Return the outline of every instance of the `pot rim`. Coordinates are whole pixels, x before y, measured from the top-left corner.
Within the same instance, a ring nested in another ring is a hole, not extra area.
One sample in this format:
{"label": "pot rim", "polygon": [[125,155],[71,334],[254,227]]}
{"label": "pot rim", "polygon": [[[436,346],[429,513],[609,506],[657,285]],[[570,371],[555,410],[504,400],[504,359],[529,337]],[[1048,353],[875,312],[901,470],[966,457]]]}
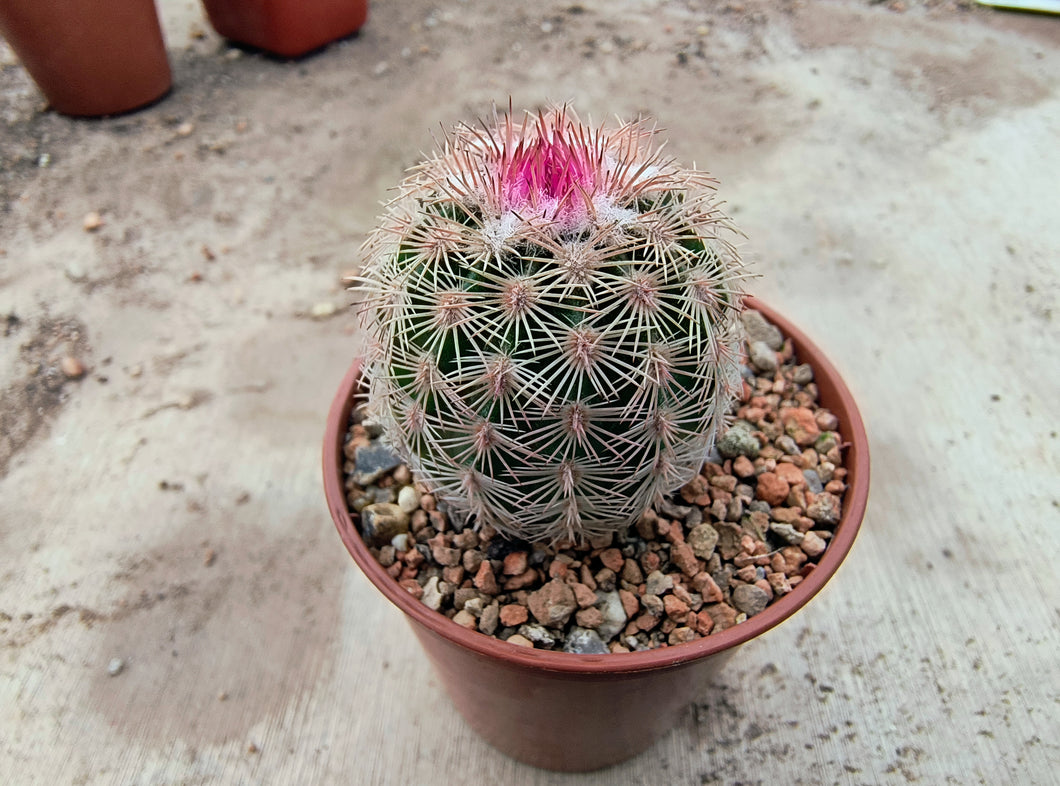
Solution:
{"label": "pot rim", "polygon": [[354,401],[353,392],[361,374],[362,358],[356,358],[345,375],[329,411],[323,449],[323,467],[325,494],[334,523],[346,548],[366,577],[411,619],[448,641],[485,657],[506,662],[516,667],[571,674],[605,674],[649,671],[688,663],[735,647],[775,627],[808,603],[829,581],[851,549],[865,513],[869,489],[869,449],[864,424],[853,397],[834,366],[803,332],[752,295],[743,297],[743,308],[758,310],[790,339],[801,362],[811,364],[823,401],[839,419],[845,447],[848,486],[844,496],[842,516],[819,564],[788,594],[770,604],[763,611],[726,630],[686,643],[641,652],[588,655],[525,648],[464,628],[441,614],[428,608],[401,587],[369,553],[349,512],[345,498],[342,449]]}

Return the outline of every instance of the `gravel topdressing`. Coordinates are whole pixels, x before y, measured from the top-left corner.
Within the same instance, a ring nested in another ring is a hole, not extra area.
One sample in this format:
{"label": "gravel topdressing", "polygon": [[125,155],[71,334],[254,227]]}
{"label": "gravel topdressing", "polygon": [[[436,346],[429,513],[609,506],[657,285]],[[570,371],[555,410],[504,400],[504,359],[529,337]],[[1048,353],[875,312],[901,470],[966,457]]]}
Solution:
{"label": "gravel topdressing", "polygon": [[580,544],[560,543],[553,547],[500,537],[490,526],[480,527],[449,513],[446,505],[413,482],[409,470],[380,440],[378,430],[355,409],[344,449],[347,501],[373,556],[406,591],[459,625],[521,646],[581,653],[627,652],[676,645],[729,628],[764,610],[773,600],[788,593],[812,571],[828,545],[841,514],[846,472],[836,416],[818,405],[812,367],[798,363],[789,340],[755,310],[741,316],[746,336],[743,392],[732,408],[733,421],[696,477],[625,530]]}

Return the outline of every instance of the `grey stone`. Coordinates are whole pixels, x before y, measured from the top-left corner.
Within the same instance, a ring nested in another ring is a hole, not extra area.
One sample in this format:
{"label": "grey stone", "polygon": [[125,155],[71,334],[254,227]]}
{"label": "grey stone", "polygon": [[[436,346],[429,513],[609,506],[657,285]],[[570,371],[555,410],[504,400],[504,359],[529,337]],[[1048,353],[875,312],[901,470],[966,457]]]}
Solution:
{"label": "grey stone", "polygon": [[825,454],[838,445],[835,433],[826,431],[820,434],[820,436],[815,440],[814,449],[821,455]]}
{"label": "grey stone", "polygon": [[696,557],[701,559],[708,560],[713,553],[719,539],[719,535],[716,529],[710,523],[702,523],[691,530],[687,537],[687,541],[691,546]]}
{"label": "grey stone", "polygon": [[671,500],[664,498],[656,507],[658,512],[669,518],[681,521],[691,512],[692,508],[687,506],[678,505]]}
{"label": "grey stone", "polygon": [[732,522],[738,521],[742,518],[744,511],[744,502],[739,497],[735,497],[727,504],[726,511],[725,520]]}
{"label": "grey stone", "polygon": [[757,341],[763,342],[771,349],[775,351],[780,350],[783,344],[783,336],[780,330],[774,325],[766,320],[760,311],[749,309],[742,312],[741,320],[747,339],[749,343]]}
{"label": "grey stone", "polygon": [[623,629],[627,621],[625,610],[617,591],[597,591],[597,600],[596,607],[602,612],[604,619],[596,630],[603,641],[609,641]]}
{"label": "grey stone", "polygon": [[796,384],[803,385],[808,384],[814,380],[814,374],[812,366],[809,364],[803,364],[796,366],[793,372],[793,380]]}
{"label": "grey stone", "polygon": [[773,533],[786,544],[796,546],[801,545],[804,535],[788,523],[772,522],[769,526],[769,531]]}
{"label": "grey stone", "polygon": [[391,545],[386,545],[380,548],[377,560],[382,567],[390,567],[396,560],[396,549]]}
{"label": "grey stone", "polygon": [[424,586],[421,601],[424,605],[436,611],[440,609],[442,602],[442,594],[439,588],[439,578],[436,576],[430,578]]}
{"label": "grey stone", "polygon": [[786,454],[792,456],[799,455],[801,454],[801,450],[795,440],[790,436],[785,434],[778,437],[775,441],[775,445]]}
{"label": "grey stone", "polygon": [[734,588],[732,595],[732,604],[737,609],[750,617],[765,609],[769,601],[769,594],[759,587],[752,584],[740,584]]}
{"label": "grey stone", "polygon": [[684,524],[686,528],[691,529],[703,522],[703,509],[697,506],[692,506],[689,512],[684,519]]}
{"label": "grey stone", "polygon": [[839,498],[827,491],[817,495],[816,499],[808,507],[806,513],[809,518],[818,523],[829,525],[834,525],[839,522],[841,515],[841,504]]}
{"label": "grey stone", "polygon": [[384,503],[395,504],[397,500],[396,490],[391,486],[387,487],[371,486],[367,491],[372,503]]}
{"label": "grey stone", "polygon": [[364,539],[370,546],[381,547],[390,543],[393,538],[408,531],[409,523],[409,515],[396,505],[391,503],[377,503],[366,506],[361,512],[361,531]]}
{"label": "grey stone", "polygon": [[718,441],[717,447],[722,456],[726,458],[734,458],[741,455],[754,459],[758,457],[761,446],[754,433],[755,429],[753,425],[743,420],[737,420]]}
{"label": "grey stone", "polygon": [[387,446],[377,442],[357,447],[355,454],[356,471],[353,476],[356,483],[364,488],[376,482],[382,475],[394,469],[402,463],[401,459]]}
{"label": "grey stone", "polygon": [[534,623],[528,623],[519,627],[518,633],[536,645],[540,645],[547,648],[553,647],[559,640],[560,634],[550,630],[542,625]]}
{"label": "grey stone", "polygon": [[478,629],[483,634],[492,636],[495,632],[499,623],[499,602],[495,601],[483,609],[479,618]]}
{"label": "grey stone", "polygon": [[729,522],[718,522],[715,528],[718,532],[719,538],[716,549],[723,560],[732,560],[741,550],[740,542],[744,533],[739,525]]}
{"label": "grey stone", "polygon": [[664,612],[665,607],[664,602],[658,595],[646,594],[640,598],[641,604],[646,612],[654,616],[661,616]]}
{"label": "grey stone", "polygon": [[645,595],[658,596],[672,589],[673,587],[673,579],[668,575],[666,575],[657,570],[649,574],[646,579],[646,584]]}
{"label": "grey stone", "polygon": [[776,370],[777,366],[777,359],[775,351],[768,346],[765,342],[759,341],[755,341],[748,344],[748,355],[749,359],[754,366],[761,371],[766,372],[772,372]]}
{"label": "grey stone", "polygon": [[462,610],[467,602],[471,600],[479,597],[479,591],[473,587],[467,588],[457,588],[454,592],[454,598],[453,603],[455,609]]}
{"label": "grey stone", "polygon": [[807,469],[803,471],[803,475],[807,483],[807,490],[815,494],[821,494],[824,490],[824,485],[816,470],[811,469]]}
{"label": "grey stone", "polygon": [[609,650],[600,636],[595,630],[577,627],[573,627],[567,637],[563,648],[565,652],[577,654],[608,654]]}
{"label": "grey stone", "polygon": [[350,500],[350,505],[353,510],[360,513],[363,509],[374,501],[369,495],[361,494]]}
{"label": "grey stone", "polygon": [[822,483],[829,483],[834,477],[835,466],[830,461],[822,461],[815,470]]}
{"label": "grey stone", "polygon": [[719,588],[724,593],[728,592],[733,573],[732,565],[728,564],[723,564],[720,569],[711,573],[712,577]]}
{"label": "grey stone", "polygon": [[745,483],[742,483],[737,485],[734,491],[735,498],[742,500],[745,504],[750,502],[754,499],[755,493],[755,489],[751,486]]}

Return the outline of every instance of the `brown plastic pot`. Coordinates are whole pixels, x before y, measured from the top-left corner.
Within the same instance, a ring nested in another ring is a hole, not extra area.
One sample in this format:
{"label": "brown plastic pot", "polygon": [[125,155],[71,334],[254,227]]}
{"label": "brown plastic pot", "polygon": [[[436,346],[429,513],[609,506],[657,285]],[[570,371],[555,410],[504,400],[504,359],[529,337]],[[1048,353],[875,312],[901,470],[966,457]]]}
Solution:
{"label": "brown plastic pot", "polygon": [[334,522],[348,551],[369,580],[403,611],[457,708],[484,740],[514,758],[545,769],[586,772],[616,763],[643,751],[676,723],[682,712],[739,645],[769,630],[805,606],[834,574],[852,546],[864,515],[869,490],[869,452],[864,426],[852,396],[833,366],[803,333],[756,299],[746,298],[746,307],[758,309],[792,339],[799,359],[813,366],[822,404],[839,417],[841,433],[849,443],[845,453],[848,485],[841,520],[819,564],[794,590],[748,620],[722,632],[681,645],[630,654],[582,655],[523,648],[468,630],[422,604],[399,586],[370,555],[346,506],[342,471],[344,441],[355,394],[361,383],[361,362],[355,360],[335,397],[327,423],[323,461],[325,492]]}
{"label": "brown plastic pot", "polygon": [[252,46],[283,57],[298,57],[358,30],[366,22],[368,11],[368,0],[202,0],[211,24],[219,34],[233,41]]}
{"label": "brown plastic pot", "polygon": [[122,113],[150,104],[169,92],[172,78],[159,21],[153,0],[65,0],[61,3],[38,0],[0,0],[0,33],[8,42],[54,109],[64,114],[76,116],[98,116]]}

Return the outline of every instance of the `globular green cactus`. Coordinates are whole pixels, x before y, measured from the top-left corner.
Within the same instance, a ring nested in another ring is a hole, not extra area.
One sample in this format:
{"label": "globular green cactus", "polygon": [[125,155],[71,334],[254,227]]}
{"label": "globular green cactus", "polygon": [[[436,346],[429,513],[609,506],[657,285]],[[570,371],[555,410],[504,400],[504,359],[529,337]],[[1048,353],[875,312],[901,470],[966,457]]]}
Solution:
{"label": "globular green cactus", "polygon": [[736,326],[743,268],[730,240],[734,229],[715,201],[716,181],[705,173],[680,167],[653,145],[654,129],[639,121],[611,129],[585,125],[566,106],[518,119],[510,113],[478,126],[460,126],[446,136],[443,148],[411,172],[363,248],[364,267],[358,280],[368,337],[369,408],[418,479],[453,506],[506,534],[532,540],[581,539],[625,527],[661,496],[684,484],[699,470],[740,384]]}

